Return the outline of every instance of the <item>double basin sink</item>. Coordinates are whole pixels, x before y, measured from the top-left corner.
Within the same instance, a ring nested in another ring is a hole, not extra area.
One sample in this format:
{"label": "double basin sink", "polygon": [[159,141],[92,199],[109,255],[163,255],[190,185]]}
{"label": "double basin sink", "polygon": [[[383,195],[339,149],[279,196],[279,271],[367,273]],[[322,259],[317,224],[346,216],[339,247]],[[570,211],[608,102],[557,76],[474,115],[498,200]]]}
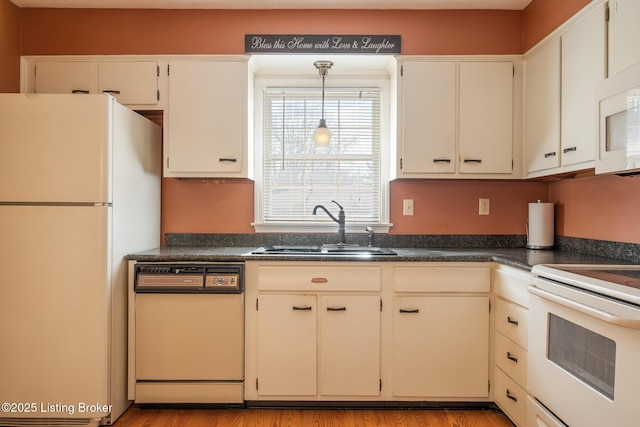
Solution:
{"label": "double basin sink", "polygon": [[263,255],[277,255],[300,256],[376,256],[384,255],[387,256],[395,256],[397,253],[387,248],[365,246],[347,245],[335,244],[333,245],[312,246],[296,245],[278,245],[263,247],[257,249],[251,252],[252,254]]}

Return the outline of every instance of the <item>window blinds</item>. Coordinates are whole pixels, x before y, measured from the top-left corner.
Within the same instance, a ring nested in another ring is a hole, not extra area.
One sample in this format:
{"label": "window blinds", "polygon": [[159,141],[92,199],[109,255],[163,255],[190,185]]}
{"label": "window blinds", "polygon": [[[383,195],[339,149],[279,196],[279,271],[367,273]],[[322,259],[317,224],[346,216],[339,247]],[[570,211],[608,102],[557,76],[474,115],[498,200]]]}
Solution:
{"label": "window blinds", "polygon": [[323,204],[334,213],[335,207],[330,200],[335,200],[345,208],[348,222],[380,223],[380,168],[381,132],[380,92],[379,88],[340,88],[326,90],[324,110],[327,126],[332,134],[330,148],[315,148],[312,136],[321,116],[321,93],[318,89],[266,88],[264,93],[265,99],[264,119],[263,210],[265,223],[284,222],[332,221],[325,214],[312,216],[313,206]]}

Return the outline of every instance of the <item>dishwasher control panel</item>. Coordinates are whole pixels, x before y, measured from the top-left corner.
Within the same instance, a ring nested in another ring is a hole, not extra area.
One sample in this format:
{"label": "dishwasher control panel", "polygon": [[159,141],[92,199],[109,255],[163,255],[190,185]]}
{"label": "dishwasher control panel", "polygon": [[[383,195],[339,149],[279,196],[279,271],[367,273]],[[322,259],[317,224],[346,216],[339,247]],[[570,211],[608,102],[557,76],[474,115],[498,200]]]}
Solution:
{"label": "dishwasher control panel", "polygon": [[235,263],[205,264],[182,264],[160,263],[136,263],[135,272],[134,290],[138,293],[241,293],[244,289],[244,282],[243,277],[244,265]]}

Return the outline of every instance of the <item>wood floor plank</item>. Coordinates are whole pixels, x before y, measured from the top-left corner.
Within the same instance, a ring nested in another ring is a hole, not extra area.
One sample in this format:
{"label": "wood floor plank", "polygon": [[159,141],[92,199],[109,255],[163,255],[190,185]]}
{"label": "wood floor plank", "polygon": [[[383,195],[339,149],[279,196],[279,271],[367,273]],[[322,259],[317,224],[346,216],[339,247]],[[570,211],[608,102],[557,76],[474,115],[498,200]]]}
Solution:
{"label": "wood floor plank", "polygon": [[513,427],[512,423],[502,414],[488,410],[409,409],[226,409],[151,409],[132,407],[115,423],[113,427],[185,427],[189,426],[216,427],[298,427],[302,426],[327,427],[496,427]]}

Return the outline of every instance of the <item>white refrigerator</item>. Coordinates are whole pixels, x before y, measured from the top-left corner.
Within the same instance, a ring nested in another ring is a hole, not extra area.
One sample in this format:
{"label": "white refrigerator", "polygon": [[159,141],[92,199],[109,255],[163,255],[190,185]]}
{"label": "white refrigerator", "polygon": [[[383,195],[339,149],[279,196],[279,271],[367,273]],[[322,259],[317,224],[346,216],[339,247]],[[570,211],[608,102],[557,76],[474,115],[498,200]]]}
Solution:
{"label": "white refrigerator", "polygon": [[108,95],[60,95],[0,94],[0,405],[0,425],[87,425],[112,424],[130,405],[126,394],[127,340],[127,283],[126,254],[159,246],[160,235],[161,130],[159,126],[121,105]]}

